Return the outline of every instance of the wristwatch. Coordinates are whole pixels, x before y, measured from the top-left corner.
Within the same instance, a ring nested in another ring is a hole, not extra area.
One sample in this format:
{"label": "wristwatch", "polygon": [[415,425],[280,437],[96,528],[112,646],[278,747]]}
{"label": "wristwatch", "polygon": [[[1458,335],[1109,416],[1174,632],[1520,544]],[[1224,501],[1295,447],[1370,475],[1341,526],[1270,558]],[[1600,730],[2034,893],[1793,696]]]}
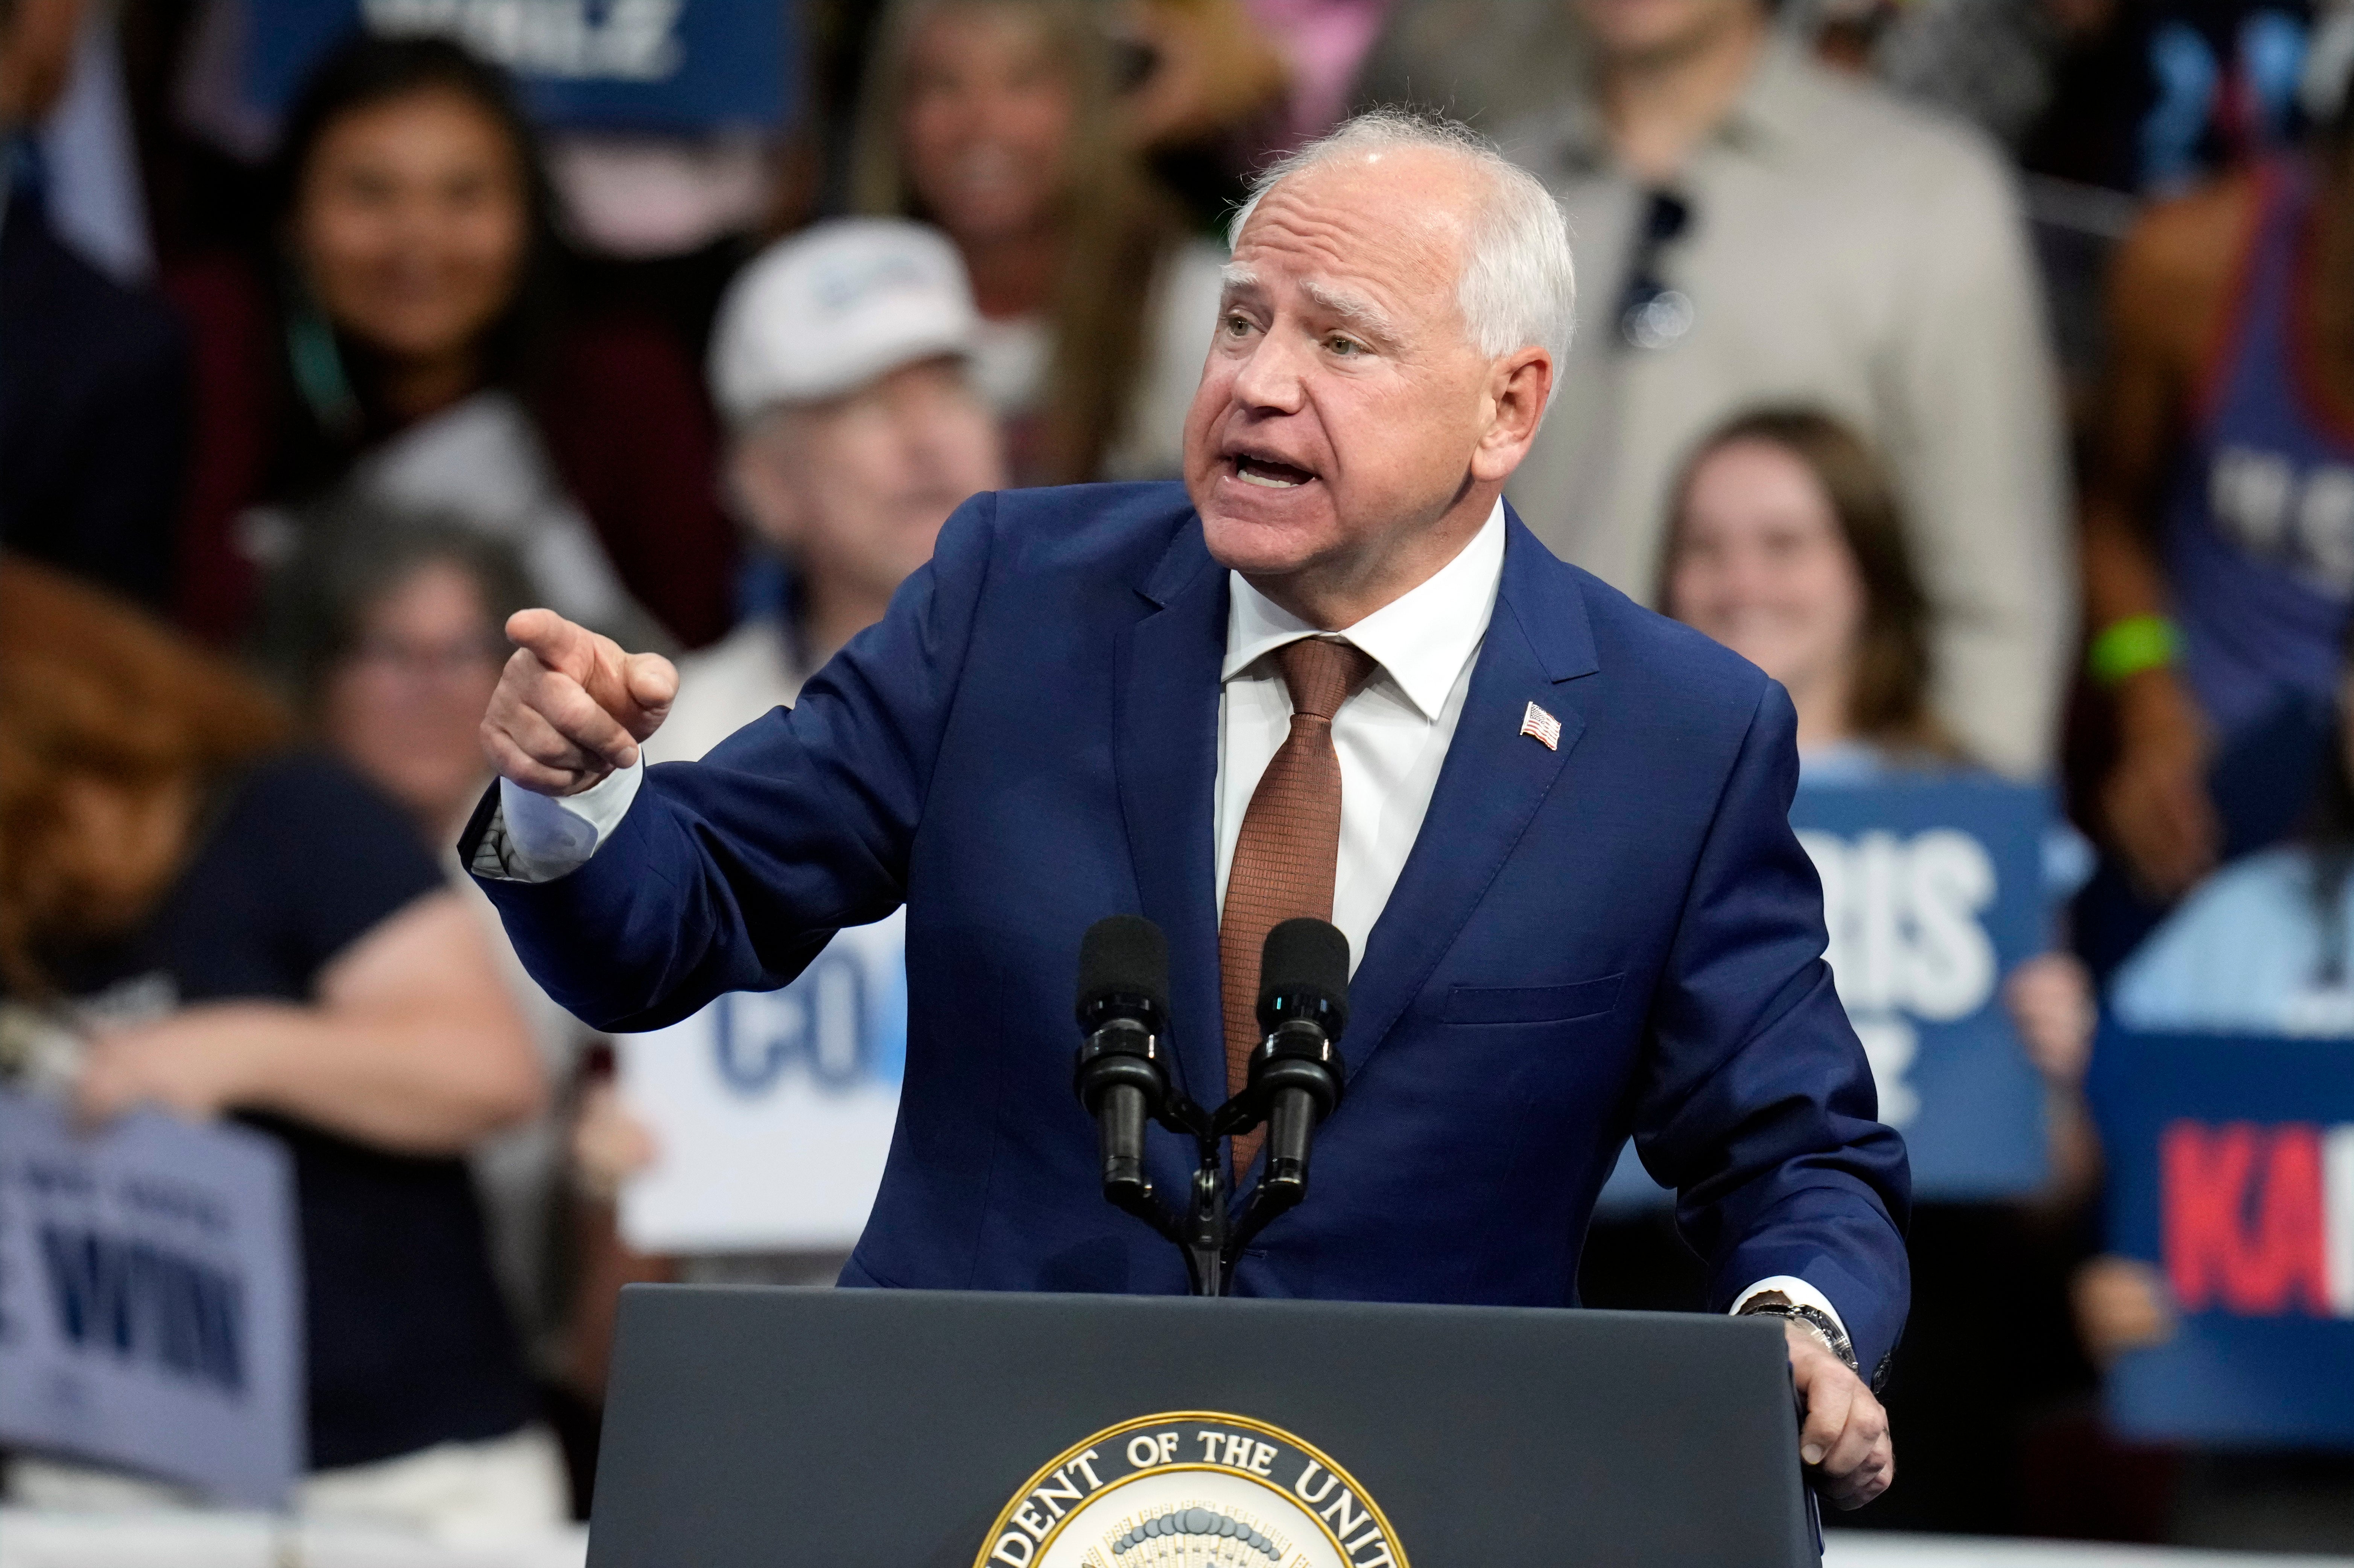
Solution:
{"label": "wristwatch", "polygon": [[1797,1322],[1817,1336],[1831,1352],[1861,1377],[1860,1362],[1850,1338],[1835,1318],[1818,1308],[1795,1302],[1779,1290],[1762,1291],[1742,1306],[1739,1316],[1769,1315]]}

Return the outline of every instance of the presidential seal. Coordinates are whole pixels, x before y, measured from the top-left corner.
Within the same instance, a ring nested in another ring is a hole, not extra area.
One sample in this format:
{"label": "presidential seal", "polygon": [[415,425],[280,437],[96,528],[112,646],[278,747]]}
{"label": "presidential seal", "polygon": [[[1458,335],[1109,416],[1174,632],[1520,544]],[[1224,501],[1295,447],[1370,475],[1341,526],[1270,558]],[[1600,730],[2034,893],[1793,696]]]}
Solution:
{"label": "presidential seal", "polygon": [[1085,1438],[1036,1472],[996,1519],[973,1568],[1407,1568],[1407,1558],[1384,1516],[1361,1486],[1322,1452],[1278,1427],[1240,1416],[1212,1412],[1180,1412],[1138,1417]]}

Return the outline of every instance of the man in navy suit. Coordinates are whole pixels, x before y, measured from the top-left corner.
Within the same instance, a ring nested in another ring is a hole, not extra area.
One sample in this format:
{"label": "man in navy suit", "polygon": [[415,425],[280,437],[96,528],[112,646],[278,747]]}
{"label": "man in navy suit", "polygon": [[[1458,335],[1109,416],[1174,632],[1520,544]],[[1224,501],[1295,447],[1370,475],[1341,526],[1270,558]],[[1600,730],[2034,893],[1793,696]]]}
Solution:
{"label": "man in navy suit", "polygon": [[[1318,1135],[1316,1200],[1265,1231],[1235,1276],[1242,1294],[1568,1306],[1593,1200],[1629,1134],[1711,1268],[1718,1308],[1782,1315],[1808,1413],[1800,1451],[1835,1502],[1867,1501],[1893,1474],[1886,1418],[1859,1372],[1884,1364],[1907,1308],[1905,1161],[1832,987],[1817,879],[1786,821],[1797,772],[1791,704],[1760,671],[1549,556],[1500,501],[1540,423],[1569,334],[1573,284],[1564,221],[1543,190],[1458,126],[1372,115],[1273,168],[1237,222],[1221,320],[1186,428],[1186,482],[979,495],[947,524],[933,561],[801,694],[696,762],[643,769],[636,754],[676,689],[669,665],[531,610],[483,729],[502,775],[463,845],[535,978],[598,1026],[641,1031],[685,1016],[722,991],[785,984],[836,930],[907,906],[910,1026],[902,1114],[881,1192],[846,1285],[1175,1292],[1184,1287],[1175,1250],[1100,1199],[1095,1129],[1070,1094],[1069,991],[1081,933],[1104,914],[1140,911],[1171,934],[1175,1067],[1196,1101],[1225,1098],[1238,912],[1298,896],[1299,823],[1318,824],[1331,873],[1308,891],[1363,956],[1352,980],[1348,1097]],[[1168,1138],[1150,1150],[1163,1191],[1184,1190],[1191,1153]]]}

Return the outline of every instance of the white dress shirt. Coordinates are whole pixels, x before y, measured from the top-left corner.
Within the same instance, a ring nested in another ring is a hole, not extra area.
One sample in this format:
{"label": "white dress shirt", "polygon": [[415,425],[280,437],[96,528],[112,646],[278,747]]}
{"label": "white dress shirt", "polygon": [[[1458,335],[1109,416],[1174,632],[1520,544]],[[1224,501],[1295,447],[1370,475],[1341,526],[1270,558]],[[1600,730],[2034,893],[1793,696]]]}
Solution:
{"label": "white dress shirt", "polygon": [[[1350,940],[1352,973],[1420,831],[1461,713],[1500,584],[1507,540],[1501,500],[1456,557],[1419,586],[1341,631],[1326,633],[1295,618],[1233,573],[1222,687],[1214,810],[1219,909],[1249,798],[1288,731],[1292,705],[1273,652],[1304,637],[1325,635],[1352,643],[1373,659],[1377,669],[1335,714],[1331,730],[1342,781],[1341,823],[1332,922]],[[554,800],[501,780],[504,841],[497,826],[486,838],[483,871],[529,881],[551,880],[586,863],[625,814],[642,778],[643,759],[577,796]],[[1734,1311],[1761,1291],[1776,1290],[1840,1320],[1829,1300],[1801,1278],[1776,1277],[1755,1282],[1734,1302]]]}
{"label": "white dress shirt", "polygon": [[[1500,501],[1471,541],[1432,577],[1342,631],[1325,635],[1352,644],[1374,660],[1375,670],[1336,712],[1331,729],[1342,785],[1338,869],[1331,921],[1349,939],[1352,970],[1413,848],[1454,735],[1500,581],[1506,540]],[[1230,868],[1248,803],[1265,769],[1289,733],[1292,704],[1274,652],[1293,641],[1320,634],[1233,573],[1222,691],[1214,803],[1215,873],[1221,917]]]}

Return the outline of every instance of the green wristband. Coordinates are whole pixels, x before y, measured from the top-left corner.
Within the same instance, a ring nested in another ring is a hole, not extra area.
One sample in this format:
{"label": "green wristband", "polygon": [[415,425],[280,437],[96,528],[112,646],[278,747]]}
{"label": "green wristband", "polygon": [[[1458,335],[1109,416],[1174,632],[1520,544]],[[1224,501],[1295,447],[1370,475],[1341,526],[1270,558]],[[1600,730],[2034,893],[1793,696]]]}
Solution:
{"label": "green wristband", "polygon": [[2112,688],[2137,673],[2173,665],[2178,653],[2180,635],[2169,618],[2153,613],[2125,618],[2109,625],[2094,638],[2087,652],[2087,671],[2095,683]]}

